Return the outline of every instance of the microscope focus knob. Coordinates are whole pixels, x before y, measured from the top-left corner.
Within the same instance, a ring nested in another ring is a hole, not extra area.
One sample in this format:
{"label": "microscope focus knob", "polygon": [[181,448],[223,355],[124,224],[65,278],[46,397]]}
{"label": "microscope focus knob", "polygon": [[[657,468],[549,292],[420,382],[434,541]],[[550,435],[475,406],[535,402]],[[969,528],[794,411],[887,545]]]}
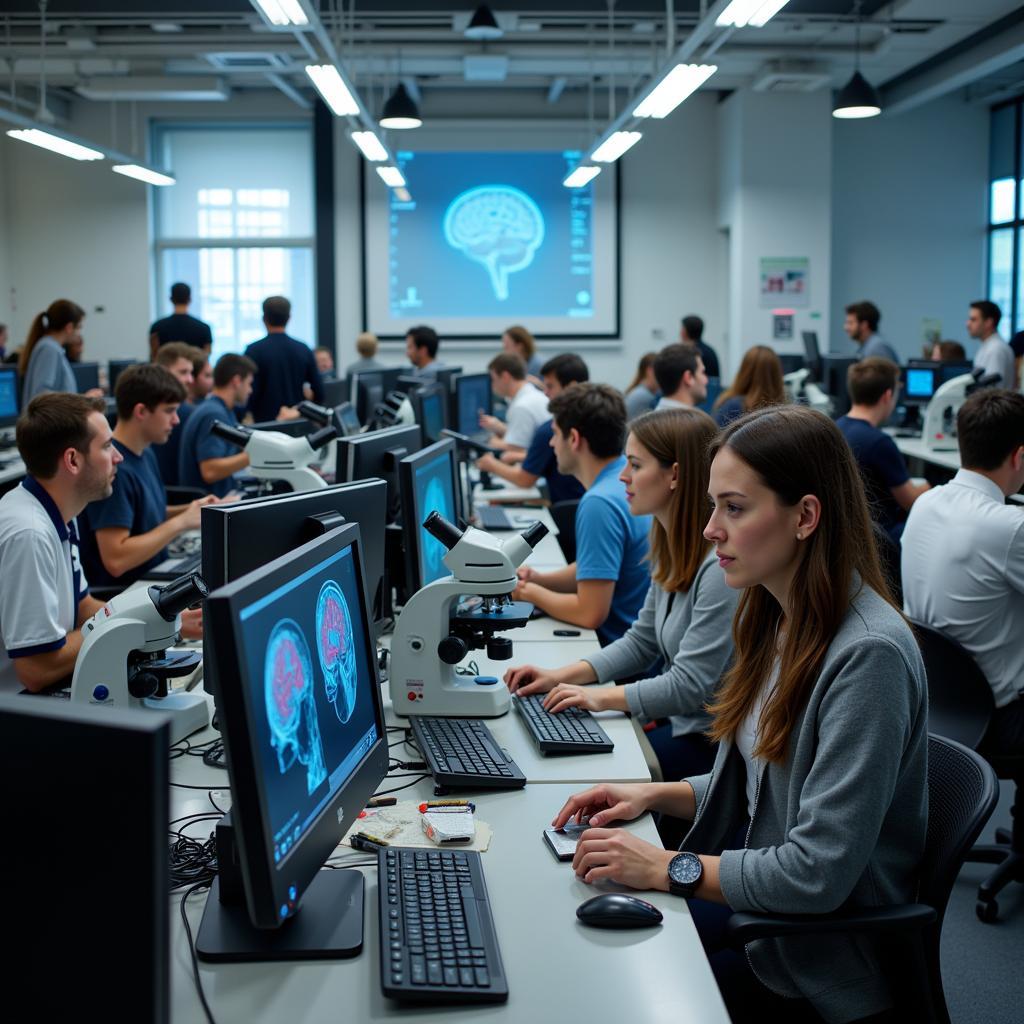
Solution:
{"label": "microscope focus knob", "polygon": [[507,660],[511,659],[513,652],[513,645],[511,639],[504,637],[493,637],[487,641],[486,649],[488,658],[492,660]]}
{"label": "microscope focus knob", "polygon": [[128,679],[128,690],[131,696],[140,699],[152,697],[157,691],[159,686],[159,679],[155,673],[148,671],[139,671]]}
{"label": "microscope focus knob", "polygon": [[448,665],[455,665],[462,661],[468,652],[468,647],[462,639],[453,635],[449,635],[440,641],[437,649],[439,658]]}

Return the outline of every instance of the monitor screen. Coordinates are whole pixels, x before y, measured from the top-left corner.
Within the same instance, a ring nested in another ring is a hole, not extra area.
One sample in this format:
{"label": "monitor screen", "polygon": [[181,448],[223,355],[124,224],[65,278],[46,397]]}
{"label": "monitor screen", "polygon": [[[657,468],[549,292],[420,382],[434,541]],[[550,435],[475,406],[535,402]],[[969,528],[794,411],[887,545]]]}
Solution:
{"label": "monitor screen", "polygon": [[906,384],[905,399],[921,402],[927,402],[933,395],[935,388],[935,372],[932,368],[908,367],[906,371]]}
{"label": "monitor screen", "polygon": [[117,379],[123,371],[131,366],[139,364],[139,360],[134,360],[125,359],[121,360],[110,360],[108,367],[108,388],[110,394],[114,394]]}
{"label": "monitor screen", "polygon": [[15,424],[19,413],[17,372],[15,367],[0,367],[0,427],[11,426]]}
{"label": "monitor screen", "polygon": [[345,401],[350,400],[350,384],[347,378],[327,379],[322,380],[323,394],[323,405],[327,407],[336,407]]}
{"label": "monitor screen", "polygon": [[422,446],[422,436],[420,427],[414,424],[364,432],[353,436],[338,439],[337,448],[336,481],[354,481],[374,477],[386,480],[388,487],[388,522],[394,522],[399,518],[401,507],[398,480],[398,463],[403,458],[418,451]]}
{"label": "monitor screen", "polygon": [[938,364],[939,376],[940,377],[939,384],[942,384],[959,376],[972,374],[973,364],[971,361],[945,361]]}
{"label": "monitor screen", "polygon": [[410,397],[412,401],[415,417],[422,430],[424,442],[431,443],[441,439],[441,432],[445,427],[445,393],[440,384],[426,388],[418,388]]}
{"label": "monitor screen", "polygon": [[816,382],[821,380],[821,359],[817,333],[813,331],[802,331],[802,337],[805,353],[804,365],[810,372],[810,380]]}
{"label": "monitor screen", "polygon": [[486,373],[463,375],[455,379],[455,396],[456,422],[455,431],[470,436],[480,433],[479,416],[481,411],[489,415],[492,411],[492,395],[490,375]]}
{"label": "monitor screen", "polygon": [[99,364],[92,362],[79,362],[70,364],[75,377],[78,394],[83,394],[90,390],[99,388]]}
{"label": "monitor screen", "polygon": [[346,436],[357,433],[361,430],[361,424],[355,408],[350,402],[343,401],[334,407],[335,421],[340,431],[341,436]]}
{"label": "monitor screen", "polygon": [[256,927],[273,928],[298,913],[302,895],[386,773],[387,749],[375,653],[366,613],[358,526],[340,527],[209,596],[206,608],[214,626],[208,656],[216,677],[218,708],[230,772],[232,809],[250,918]]}
{"label": "monitor screen", "polygon": [[455,479],[456,465],[454,441],[448,439],[428,447],[403,461],[401,467],[406,538],[406,588],[409,595],[431,582],[450,573],[442,561],[447,551],[444,545],[425,530],[422,524],[431,512],[437,511],[450,522],[457,522]]}

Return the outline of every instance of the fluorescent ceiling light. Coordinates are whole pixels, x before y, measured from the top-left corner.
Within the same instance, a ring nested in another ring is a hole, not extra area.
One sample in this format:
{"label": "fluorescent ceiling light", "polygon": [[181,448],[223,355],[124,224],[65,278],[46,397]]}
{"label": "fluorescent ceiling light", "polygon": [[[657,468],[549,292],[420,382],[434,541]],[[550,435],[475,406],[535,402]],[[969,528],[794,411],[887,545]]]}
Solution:
{"label": "fluorescent ceiling light", "polygon": [[276,26],[286,26],[290,25],[303,26],[308,25],[308,18],[300,3],[296,0],[252,0],[269,23]]}
{"label": "fluorescent ceiling light", "polygon": [[389,157],[388,151],[374,133],[370,131],[356,131],[351,133],[352,140],[368,160],[375,162],[386,161]]}
{"label": "fluorescent ceiling light", "polygon": [[676,64],[632,112],[635,117],[652,117],[658,119],[664,118],[717,71],[717,65]]}
{"label": "fluorescent ceiling light", "polygon": [[407,189],[403,187],[394,189],[394,195],[399,201],[407,203],[411,201],[411,196]]}
{"label": "fluorescent ceiling light", "polygon": [[155,186],[168,186],[176,184],[176,178],[141,165],[135,164],[114,165],[111,169],[115,172]]}
{"label": "fluorescent ceiling light", "polygon": [[599,163],[612,163],[618,159],[642,138],[642,133],[635,131],[617,131],[599,146],[593,153],[591,159]]}
{"label": "fluorescent ceiling light", "polygon": [[336,116],[358,115],[359,111],[358,104],[342,78],[338,69],[333,65],[310,65],[305,67],[305,71],[321,96]]}
{"label": "fluorescent ceiling light", "polygon": [[789,0],[733,0],[716,20],[716,25],[722,27],[729,26],[740,28],[749,25],[756,27],[760,27],[767,23]]}
{"label": "fluorescent ceiling light", "polygon": [[597,167],[584,165],[576,167],[563,181],[563,186],[571,188],[579,188],[585,186],[591,181],[601,172],[601,168]]}
{"label": "fluorescent ceiling light", "polygon": [[62,137],[40,129],[32,128],[30,129],[11,129],[6,134],[11,137],[51,151],[73,159],[83,161],[98,160],[103,158],[103,152],[76,143]]}
{"label": "fluorescent ceiling light", "polygon": [[407,182],[399,169],[395,165],[375,168],[378,174],[387,186],[394,188],[401,188],[406,186]]}

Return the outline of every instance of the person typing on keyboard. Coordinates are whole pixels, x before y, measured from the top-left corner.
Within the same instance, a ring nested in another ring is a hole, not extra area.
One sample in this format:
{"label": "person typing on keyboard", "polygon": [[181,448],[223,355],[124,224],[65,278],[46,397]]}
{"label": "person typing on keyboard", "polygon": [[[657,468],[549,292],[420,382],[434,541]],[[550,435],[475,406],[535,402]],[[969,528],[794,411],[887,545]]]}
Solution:
{"label": "person typing on keyboard", "polygon": [[[544,707],[557,714],[575,706],[594,711],[614,709],[629,711],[645,720],[670,719],[647,733],[666,781],[710,770],[716,747],[704,736],[710,720],[704,710],[733,654],[731,624],[738,596],[726,583],[710,543],[703,535],[709,513],[707,502],[708,472],[706,450],[718,432],[711,417],[697,409],[668,409],[649,412],[632,421],[625,448],[626,463],[620,474],[632,516],[652,515],[650,545],[652,572],[647,597],[636,621],[621,638],[588,657],[556,670],[526,665],[510,669],[504,678],[511,691],[521,696],[544,694]],[[624,686],[596,687],[587,684],[639,676],[643,678]]]}
{"label": "person typing on keyboard", "polygon": [[[178,422],[177,407],[187,397],[183,385],[166,368],[150,363],[127,368],[118,378],[115,391],[118,417],[112,440],[123,460],[109,497],[89,504],[84,515],[87,527],[83,532],[83,557],[89,578],[96,585],[130,585],[167,557],[167,545],[186,531],[200,528],[200,507],[219,500],[211,495],[184,505],[168,506],[166,490],[151,445],[165,443]],[[198,613],[190,613],[182,630],[187,635],[201,629]]]}

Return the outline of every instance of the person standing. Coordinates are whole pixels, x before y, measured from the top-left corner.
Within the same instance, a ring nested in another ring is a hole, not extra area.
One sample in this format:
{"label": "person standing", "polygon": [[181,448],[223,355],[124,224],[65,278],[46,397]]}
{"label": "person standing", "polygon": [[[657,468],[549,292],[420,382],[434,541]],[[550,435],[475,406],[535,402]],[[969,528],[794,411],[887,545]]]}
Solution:
{"label": "person standing", "polygon": [[720,378],[719,360],[714,349],[703,341],[704,322],[701,317],[691,314],[682,319],[680,338],[681,342],[696,347],[700,353],[707,376],[716,378]]}
{"label": "person standing", "polygon": [[973,364],[974,369],[982,369],[985,374],[999,374],[1001,387],[1014,388],[1016,380],[1016,370],[1014,352],[997,331],[1001,316],[1001,310],[996,304],[986,300],[979,300],[970,304],[970,314],[966,325],[968,333],[972,338],[980,342],[980,346],[974,357]]}
{"label": "person standing", "polygon": [[209,325],[203,321],[190,315],[188,311],[191,304],[191,290],[188,284],[179,282],[172,285],[169,296],[173,307],[172,315],[158,320],[151,325],[149,334],[151,359],[155,357],[157,349],[162,345],[173,342],[184,342],[210,353],[212,349],[212,332]]}
{"label": "person standing", "polygon": [[[81,327],[85,314],[82,308],[70,300],[60,299],[50,304],[47,310],[34,318],[25,343],[19,355],[18,371],[22,379],[22,406],[26,405],[35,397],[45,392],[77,392],[77,383],[64,347],[76,341],[81,342]],[[89,389],[88,397],[101,397],[103,392],[99,389]]]}

